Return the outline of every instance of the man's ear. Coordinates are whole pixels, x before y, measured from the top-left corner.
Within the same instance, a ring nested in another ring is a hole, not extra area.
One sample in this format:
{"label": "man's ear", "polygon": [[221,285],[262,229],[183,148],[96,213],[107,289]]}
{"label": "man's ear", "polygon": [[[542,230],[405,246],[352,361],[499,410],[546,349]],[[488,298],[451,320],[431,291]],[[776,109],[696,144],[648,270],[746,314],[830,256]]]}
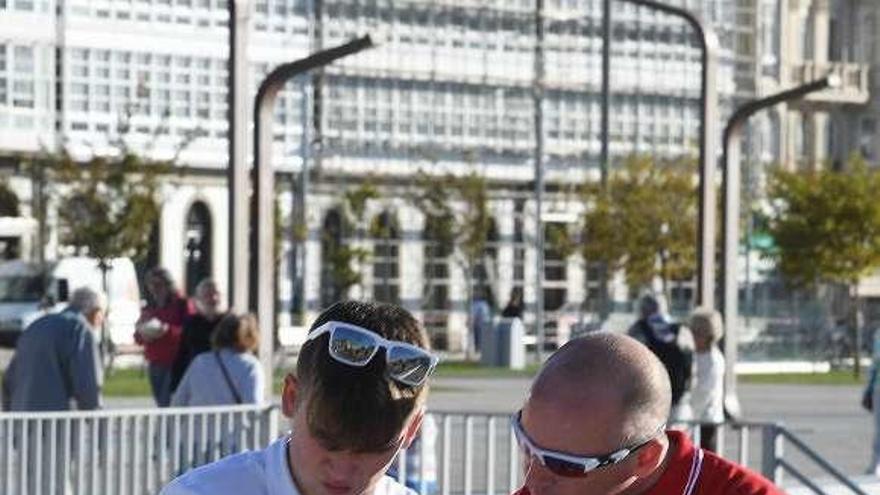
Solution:
{"label": "man's ear", "polygon": [[298,380],[292,373],[288,373],[284,379],[281,398],[283,415],[289,418],[292,418],[298,404],[298,400],[302,400],[299,394],[300,390]]}
{"label": "man's ear", "polygon": [[649,442],[639,449],[637,453],[637,461],[636,474],[641,477],[645,477],[651,474],[663,463],[667,450],[666,445],[657,439],[654,439]]}
{"label": "man's ear", "polygon": [[406,431],[403,440],[402,448],[408,449],[419,432],[423,422],[425,414],[425,407],[419,407],[417,411],[414,412],[411,420],[406,428]]}

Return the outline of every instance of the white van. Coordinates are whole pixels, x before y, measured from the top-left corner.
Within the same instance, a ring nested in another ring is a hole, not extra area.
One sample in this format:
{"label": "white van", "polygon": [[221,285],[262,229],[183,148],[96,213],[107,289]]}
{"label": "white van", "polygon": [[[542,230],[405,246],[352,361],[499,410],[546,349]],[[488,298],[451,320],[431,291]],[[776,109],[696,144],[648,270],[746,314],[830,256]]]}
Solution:
{"label": "white van", "polygon": [[[86,286],[98,290],[104,290],[101,270],[96,259],[84,257],[70,257],[40,265],[23,261],[12,261],[0,263],[0,347],[14,347],[19,336],[31,322],[48,312],[60,311],[66,307],[69,296],[76,289]],[[130,258],[116,258],[110,261],[110,268],[107,272],[107,291],[108,300],[107,329],[108,336],[117,348],[133,345],[134,326],[140,314],[140,295],[135,268]]]}

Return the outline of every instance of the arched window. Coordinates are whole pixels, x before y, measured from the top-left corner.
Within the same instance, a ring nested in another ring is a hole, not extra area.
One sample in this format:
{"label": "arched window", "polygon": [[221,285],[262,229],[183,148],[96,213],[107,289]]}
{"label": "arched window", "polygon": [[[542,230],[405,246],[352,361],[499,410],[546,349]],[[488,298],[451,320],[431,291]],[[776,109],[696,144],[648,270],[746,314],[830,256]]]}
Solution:
{"label": "arched window", "polygon": [[212,223],[209,209],[204,202],[198,201],[191,206],[186,218],[186,227],[184,239],[185,259],[186,287],[187,294],[193,294],[198,283],[202,280],[212,276]]}
{"label": "arched window", "polygon": [[322,307],[326,307],[345,298],[346,292],[350,285],[346,281],[346,275],[351,272],[350,258],[345,255],[345,249],[343,245],[343,221],[340,212],[334,209],[329,211],[324,220],[321,238],[321,252],[322,256],[321,269],[321,289],[320,298]]}
{"label": "arched window", "polygon": [[[565,302],[567,294],[567,258],[550,242],[545,242],[544,277],[544,310],[550,312],[559,310]],[[568,229],[566,224],[549,222],[544,224],[545,234],[545,240],[549,239]]]}
{"label": "arched window", "polygon": [[424,243],[424,254],[423,277],[424,282],[423,297],[423,322],[431,339],[432,347],[436,349],[448,349],[448,340],[447,329],[449,305],[449,257],[453,249],[452,243],[443,221],[435,217],[429,216],[426,221],[423,237]]}
{"label": "arched window", "polygon": [[18,217],[20,214],[19,203],[19,199],[18,197],[5,181],[0,181],[0,217]]}
{"label": "arched window", "polygon": [[490,219],[489,223],[489,227],[486,233],[486,241],[481,258],[477,260],[474,266],[473,278],[474,288],[473,296],[475,300],[485,300],[494,309],[496,295],[494,289],[497,279],[497,264],[498,236],[495,219]]}
{"label": "arched window", "polygon": [[399,303],[399,228],[393,215],[386,210],[374,219],[370,229],[373,240],[373,298],[377,301],[391,303]]}
{"label": "arched window", "polygon": [[[19,199],[6,182],[0,182],[0,217],[17,217],[20,215],[19,204]],[[20,257],[20,247],[21,238],[18,236],[5,236],[0,238],[0,259],[5,260],[15,259]]]}

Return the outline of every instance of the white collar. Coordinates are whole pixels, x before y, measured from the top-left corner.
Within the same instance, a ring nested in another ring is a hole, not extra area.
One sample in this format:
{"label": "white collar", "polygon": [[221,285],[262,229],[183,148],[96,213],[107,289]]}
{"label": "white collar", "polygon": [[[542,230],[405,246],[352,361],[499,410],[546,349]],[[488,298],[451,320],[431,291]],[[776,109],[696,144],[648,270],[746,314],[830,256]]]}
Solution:
{"label": "white collar", "polygon": [[267,482],[269,495],[300,495],[295,483],[289,466],[288,453],[288,444],[291,436],[287,435],[272,444],[269,448],[267,454]]}

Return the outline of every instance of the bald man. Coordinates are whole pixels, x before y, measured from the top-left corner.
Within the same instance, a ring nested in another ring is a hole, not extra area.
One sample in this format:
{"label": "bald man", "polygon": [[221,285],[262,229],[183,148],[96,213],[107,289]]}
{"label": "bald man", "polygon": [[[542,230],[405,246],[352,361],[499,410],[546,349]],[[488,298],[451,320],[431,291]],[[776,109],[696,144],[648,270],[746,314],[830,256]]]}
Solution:
{"label": "bald man", "polygon": [[781,491],[760,475],[695,446],[683,432],[664,430],[671,406],[671,387],[666,369],[649,349],[631,337],[602,332],[570,341],[550,358],[536,378],[523,409],[514,416],[513,425],[520,447],[525,455],[525,486],[515,495],[679,495],[782,495]]}

